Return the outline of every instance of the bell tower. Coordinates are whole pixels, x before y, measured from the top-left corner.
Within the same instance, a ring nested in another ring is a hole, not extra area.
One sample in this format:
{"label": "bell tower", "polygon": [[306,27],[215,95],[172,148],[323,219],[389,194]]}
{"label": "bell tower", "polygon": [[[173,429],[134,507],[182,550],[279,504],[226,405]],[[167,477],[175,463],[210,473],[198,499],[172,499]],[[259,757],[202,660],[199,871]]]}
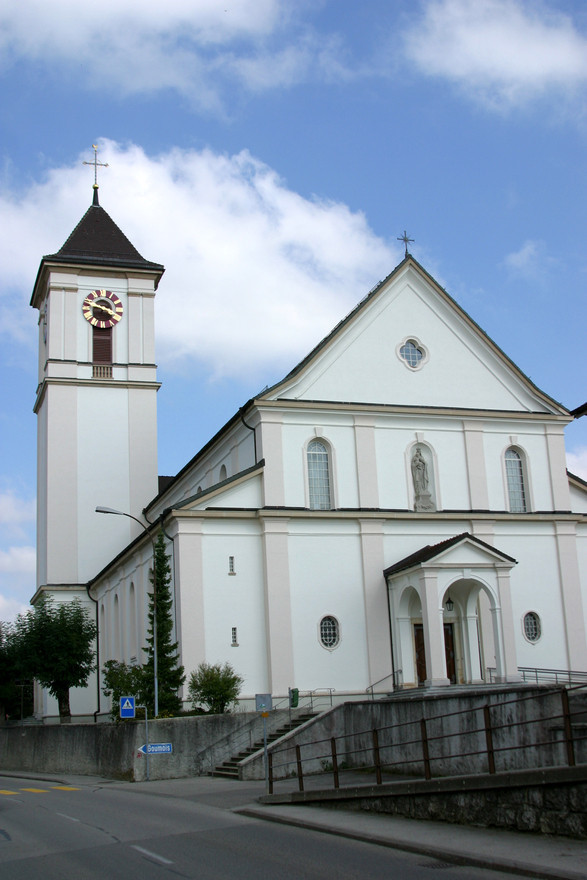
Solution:
{"label": "bell tower", "polygon": [[96,505],[106,505],[138,515],[158,491],[156,413],[157,380],[154,350],[154,296],[165,267],[144,259],[100,205],[95,182],[93,202],[58,253],[42,257],[30,304],[39,311],[39,369],[37,394],[34,409],[37,415],[37,592],[84,594],[84,585],[138,533],[139,527],[126,517],[95,517]]}

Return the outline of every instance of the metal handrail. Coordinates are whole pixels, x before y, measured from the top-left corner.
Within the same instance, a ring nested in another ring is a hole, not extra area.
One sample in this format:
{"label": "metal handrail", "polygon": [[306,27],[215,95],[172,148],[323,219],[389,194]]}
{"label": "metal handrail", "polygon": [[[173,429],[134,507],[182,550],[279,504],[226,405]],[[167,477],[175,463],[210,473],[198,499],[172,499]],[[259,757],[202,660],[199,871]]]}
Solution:
{"label": "metal handrail", "polygon": [[399,670],[394,670],[387,675],[383,677],[366,688],[365,693],[371,693],[371,699],[374,700],[374,688],[391,677],[393,685],[393,690],[399,689],[399,678],[402,673],[402,669],[397,669]]}
{"label": "metal handrail", "polygon": [[[587,671],[556,669],[533,667],[518,667],[518,671],[521,675],[523,682],[532,682],[538,685],[552,683],[556,684],[575,685],[587,684]],[[490,683],[495,683],[494,680],[496,671],[496,667],[487,667]]]}

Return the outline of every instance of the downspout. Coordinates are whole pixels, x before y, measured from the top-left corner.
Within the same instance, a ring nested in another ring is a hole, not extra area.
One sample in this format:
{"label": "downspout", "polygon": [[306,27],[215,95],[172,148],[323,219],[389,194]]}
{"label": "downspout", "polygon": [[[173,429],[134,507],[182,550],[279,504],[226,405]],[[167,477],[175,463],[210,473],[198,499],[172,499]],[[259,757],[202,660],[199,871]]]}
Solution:
{"label": "downspout", "polygon": [[396,691],[396,674],[393,645],[393,630],[391,616],[391,607],[389,585],[386,577],[385,582],[388,611],[388,620],[390,635],[391,662],[392,670],[393,691]]}
{"label": "downspout", "polygon": [[239,415],[244,426],[253,432],[254,448],[254,464],[257,464],[258,459],[257,458],[257,451],[256,432],[255,428],[246,423],[243,414],[243,406],[239,410]]}
{"label": "downspout", "polygon": [[97,687],[97,710],[93,713],[94,719],[94,723],[97,723],[97,716],[101,710],[100,687],[100,638],[99,623],[98,600],[93,598],[90,593],[90,589],[88,584],[86,584],[86,591],[89,599],[95,603],[96,627],[96,665]]}

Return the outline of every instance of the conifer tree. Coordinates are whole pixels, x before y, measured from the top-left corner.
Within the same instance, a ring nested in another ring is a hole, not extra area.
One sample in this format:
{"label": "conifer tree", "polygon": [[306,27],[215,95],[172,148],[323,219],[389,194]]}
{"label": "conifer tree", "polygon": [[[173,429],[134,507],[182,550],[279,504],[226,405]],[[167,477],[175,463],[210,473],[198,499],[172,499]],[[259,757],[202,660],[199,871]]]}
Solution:
{"label": "conifer tree", "polygon": [[159,715],[175,715],[182,709],[182,702],[177,693],[185,680],[184,667],[178,663],[178,642],[171,642],[173,630],[173,601],[171,593],[171,571],[168,557],[165,551],[164,535],[160,532],[154,548],[154,574],[152,571],[150,579],[155,589],[149,595],[148,629],[147,644],[147,661],[144,667],[146,677],[145,694],[149,711],[154,713],[154,681],[153,638],[155,607],[156,611],[158,693]]}

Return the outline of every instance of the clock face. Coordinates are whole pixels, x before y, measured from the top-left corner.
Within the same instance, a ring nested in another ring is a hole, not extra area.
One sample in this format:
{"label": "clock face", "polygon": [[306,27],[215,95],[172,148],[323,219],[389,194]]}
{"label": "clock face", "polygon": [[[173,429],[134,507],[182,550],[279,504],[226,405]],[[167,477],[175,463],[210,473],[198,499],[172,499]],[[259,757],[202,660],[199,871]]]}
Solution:
{"label": "clock face", "polygon": [[120,321],[123,314],[123,306],[121,301],[113,292],[103,289],[99,289],[91,292],[85,298],[82,307],[83,314],[87,321],[96,327],[105,329],[113,326]]}

